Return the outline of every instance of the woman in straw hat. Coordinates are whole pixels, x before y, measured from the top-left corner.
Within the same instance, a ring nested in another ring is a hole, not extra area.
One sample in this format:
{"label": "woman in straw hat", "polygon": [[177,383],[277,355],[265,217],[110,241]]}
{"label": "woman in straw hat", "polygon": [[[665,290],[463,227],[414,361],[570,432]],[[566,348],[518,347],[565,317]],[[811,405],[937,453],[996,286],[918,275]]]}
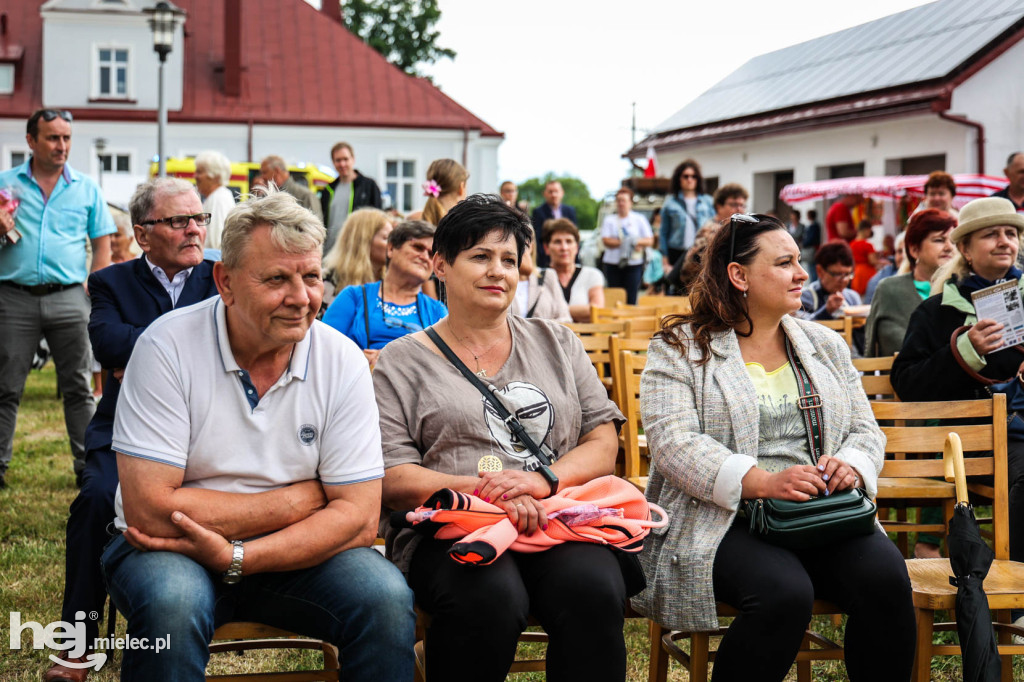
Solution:
{"label": "woman in straw hat", "polygon": [[[891,379],[894,388],[903,401],[938,401],[984,399],[990,397],[977,375],[1002,382],[1019,374],[1024,356],[1003,343],[1003,325],[992,319],[977,319],[971,296],[973,292],[1007,281],[1016,280],[1020,288],[1022,272],[1015,266],[1024,227],[1024,216],[1017,213],[1012,203],[1004,198],[990,197],[971,201],[961,210],[959,223],[950,236],[957,250],[955,256],[937,271],[932,280],[932,296],[920,304],[911,316],[902,347],[893,365]],[[1008,446],[1010,540],[1010,559],[1024,561],[1024,442],[1010,441]],[[1024,620],[1023,612],[1013,614],[1016,619]]]}

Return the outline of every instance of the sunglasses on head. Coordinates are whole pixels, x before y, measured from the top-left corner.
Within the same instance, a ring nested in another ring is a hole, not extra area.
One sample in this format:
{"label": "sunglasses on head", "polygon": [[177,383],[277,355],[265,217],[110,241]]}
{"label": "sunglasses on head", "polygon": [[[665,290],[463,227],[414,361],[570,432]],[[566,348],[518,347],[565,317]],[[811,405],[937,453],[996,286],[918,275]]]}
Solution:
{"label": "sunglasses on head", "polygon": [[50,122],[59,117],[68,122],[73,122],[73,115],[68,110],[43,109],[35,113],[30,120],[30,124],[37,122],[41,117],[45,122]]}
{"label": "sunglasses on head", "polygon": [[756,224],[760,221],[751,215],[739,213],[734,213],[730,219],[730,242],[729,259],[727,262],[733,262],[735,255],[735,242],[736,232],[740,224]]}

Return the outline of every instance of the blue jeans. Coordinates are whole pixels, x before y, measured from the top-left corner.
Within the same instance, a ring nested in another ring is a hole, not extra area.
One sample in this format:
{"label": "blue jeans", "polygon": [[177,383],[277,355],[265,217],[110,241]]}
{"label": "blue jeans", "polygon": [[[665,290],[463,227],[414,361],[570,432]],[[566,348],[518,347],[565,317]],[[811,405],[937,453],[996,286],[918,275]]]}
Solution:
{"label": "blue jeans", "polygon": [[169,647],[158,653],[153,650],[124,650],[121,680],[203,681],[209,656],[208,646],[216,627],[230,621],[255,621],[329,642],[339,647],[342,680],[410,680],[413,676],[414,615],[412,594],[400,572],[372,548],[356,548],[339,553],[318,566],[300,570],[244,576],[237,585],[225,585],[220,577],[185,556],[172,552],[140,552],[119,535],[107,544],[100,561],[111,598],[127,619],[127,633],[134,638],[148,638],[149,643],[168,636]]}

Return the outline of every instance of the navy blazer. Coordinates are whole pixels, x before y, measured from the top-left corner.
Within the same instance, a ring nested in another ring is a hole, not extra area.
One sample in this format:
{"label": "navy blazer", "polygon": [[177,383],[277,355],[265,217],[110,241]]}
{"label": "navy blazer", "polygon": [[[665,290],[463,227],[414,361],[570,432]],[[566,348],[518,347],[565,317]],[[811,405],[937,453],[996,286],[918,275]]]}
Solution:
{"label": "navy blazer", "polygon": [[[105,370],[125,368],[138,338],[153,321],[170,310],[194,304],[218,294],[212,275],[213,261],[205,260],[193,268],[174,307],[169,295],[153,274],[148,264],[141,257],[134,260],[112,265],[91,274],[88,283],[91,305],[91,312],[88,330],[95,358]],[[86,430],[85,441],[86,451],[110,447],[116,403],[121,383],[109,372],[103,387],[103,396]]]}
{"label": "navy blazer", "polygon": [[[544,222],[554,217],[552,208],[545,202],[533,210],[531,218],[535,235],[535,242],[537,245],[537,255],[536,264],[538,268],[542,268],[549,267],[550,260],[543,248],[543,226]],[[570,220],[578,227],[576,211],[573,207],[563,203],[560,207],[561,211],[562,217]]]}

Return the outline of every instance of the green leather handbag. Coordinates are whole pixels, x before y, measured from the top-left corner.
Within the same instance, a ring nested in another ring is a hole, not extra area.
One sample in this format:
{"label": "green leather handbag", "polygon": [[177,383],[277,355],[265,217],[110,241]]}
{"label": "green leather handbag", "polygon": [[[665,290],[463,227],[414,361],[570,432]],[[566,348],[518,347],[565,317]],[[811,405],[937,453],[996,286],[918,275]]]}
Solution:
{"label": "green leather handbag", "polygon": [[749,522],[749,532],[773,544],[791,549],[805,549],[819,547],[860,535],[866,535],[875,531],[876,506],[859,487],[828,495],[816,497],[803,502],[775,499],[757,499],[744,501],[744,506]]}
{"label": "green leather handbag", "polygon": [[[743,501],[743,509],[749,521],[749,532],[773,544],[792,549],[804,549],[822,546],[852,537],[869,534],[875,531],[876,506],[861,488],[854,488],[824,496],[818,496],[802,502],[769,498],[760,498]],[[812,458],[816,464],[822,453],[822,435],[823,419],[820,396],[816,393],[809,377],[787,338],[786,347],[790,362],[797,376],[800,395],[797,405],[804,417]]]}

